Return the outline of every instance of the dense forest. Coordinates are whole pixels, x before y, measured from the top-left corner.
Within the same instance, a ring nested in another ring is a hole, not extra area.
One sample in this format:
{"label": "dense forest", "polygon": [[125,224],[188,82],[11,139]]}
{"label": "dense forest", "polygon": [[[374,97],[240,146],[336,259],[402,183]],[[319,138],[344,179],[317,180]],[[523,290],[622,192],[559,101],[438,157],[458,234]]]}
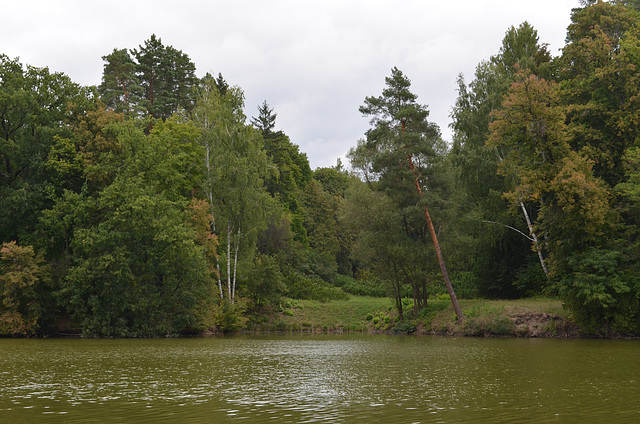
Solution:
{"label": "dense forest", "polygon": [[455,306],[456,298],[510,298],[545,296],[560,298],[580,326],[593,333],[640,334],[640,72],[640,3],[629,1],[588,1],[573,10],[564,48],[555,58],[528,22],[508,29],[495,55],[478,64],[471,81],[458,77],[458,98],[451,112],[453,140],[445,143],[437,126],[428,120],[429,111],[411,90],[410,78],[395,66],[385,80],[385,90],[364,99],[359,111],[371,121],[370,128],[348,153],[349,168],[338,161],[335,167],[311,170],[307,157],[276,124],[277,114],[265,99],[250,119],[245,113],[244,92],[219,74],[199,78],[189,56],[153,35],[136,48],[116,48],[105,56],[101,85],[81,87],[64,74],[23,64],[19,60],[0,54],[0,335],[43,335],[74,327],[85,336],[137,337],[239,330],[277,310],[285,298],[327,301],[358,295],[391,297],[400,320],[414,318],[433,296],[448,292]]}

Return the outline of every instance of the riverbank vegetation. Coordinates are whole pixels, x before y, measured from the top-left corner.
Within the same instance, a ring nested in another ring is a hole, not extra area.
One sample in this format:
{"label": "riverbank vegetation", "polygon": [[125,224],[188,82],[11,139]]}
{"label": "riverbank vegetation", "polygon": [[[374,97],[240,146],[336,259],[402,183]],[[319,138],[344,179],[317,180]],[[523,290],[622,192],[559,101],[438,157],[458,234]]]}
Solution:
{"label": "riverbank vegetation", "polygon": [[[509,28],[495,55],[480,63],[470,81],[458,75],[458,98],[451,113],[453,141],[446,143],[403,72],[394,66],[381,93],[364,98],[360,111],[372,125],[348,153],[349,164],[311,170],[307,156],[276,124],[277,114],[265,99],[251,119],[246,115],[243,90],[219,74],[198,77],[189,56],[153,35],[136,48],[116,48],[105,55],[101,84],[83,88],[63,74],[0,56],[0,335],[37,335],[78,332],[84,336],[141,337],[246,330],[310,329],[536,336],[549,333],[612,336],[640,334],[640,72],[640,5],[631,1],[589,1],[573,10],[564,49],[554,58],[530,23]],[[540,296],[558,300],[502,303],[497,299],[523,299]]]}
{"label": "riverbank vegetation", "polygon": [[[418,312],[415,317],[401,319],[389,298],[352,296],[347,300],[338,300],[323,303],[309,300],[286,300],[278,312],[250,324],[246,329],[259,333],[282,332],[325,333],[364,332],[376,334],[460,335],[464,336],[517,337],[553,337],[570,338],[588,336],[573,321],[569,313],[558,299],[535,298],[502,300],[482,299],[468,299],[459,301],[466,317],[462,322],[458,321],[448,296],[444,294],[429,301],[429,305]],[[407,297],[404,302],[409,306],[413,301]]]}

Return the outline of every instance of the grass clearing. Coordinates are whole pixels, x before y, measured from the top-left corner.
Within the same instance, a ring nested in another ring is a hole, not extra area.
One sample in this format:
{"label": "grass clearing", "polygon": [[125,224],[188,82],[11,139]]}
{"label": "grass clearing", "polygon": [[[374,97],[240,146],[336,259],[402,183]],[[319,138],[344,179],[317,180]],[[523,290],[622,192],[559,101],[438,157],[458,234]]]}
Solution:
{"label": "grass clearing", "polygon": [[326,302],[322,302],[306,300],[288,300],[284,302],[283,310],[274,317],[272,321],[266,324],[267,330],[286,331],[367,331],[367,318],[383,311],[388,312],[392,305],[391,300],[387,298],[381,298],[361,296],[350,296],[349,300],[337,300]]}
{"label": "grass clearing", "polygon": [[562,302],[558,300],[541,298],[502,300],[473,299],[460,301],[465,318],[463,323],[458,323],[451,305],[438,313],[433,319],[430,324],[425,326],[425,332],[474,336],[505,336],[528,337],[574,337],[578,336],[578,331],[569,314],[562,306]]}
{"label": "grass clearing", "polygon": [[509,300],[496,300],[476,299],[460,301],[465,318],[463,323],[458,323],[449,299],[441,298],[430,300],[428,307],[419,312],[418,317],[414,317],[411,311],[406,311],[404,320],[399,322],[397,312],[389,298],[382,298],[359,296],[352,296],[347,300],[339,300],[324,302],[305,300],[286,300],[281,311],[275,314],[269,320],[253,327],[257,331],[280,331],[331,332],[354,331],[389,333],[405,332],[421,334],[442,334],[478,336],[555,337],[574,337],[578,332],[569,315],[558,300],[541,298]]}

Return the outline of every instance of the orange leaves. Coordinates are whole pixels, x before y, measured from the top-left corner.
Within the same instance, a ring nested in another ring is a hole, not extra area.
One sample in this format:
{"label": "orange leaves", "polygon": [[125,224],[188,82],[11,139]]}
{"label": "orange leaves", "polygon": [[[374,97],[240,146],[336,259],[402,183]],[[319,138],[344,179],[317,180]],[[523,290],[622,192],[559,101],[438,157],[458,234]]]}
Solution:
{"label": "orange leaves", "polygon": [[13,241],[8,243],[4,243],[0,249],[0,307],[2,311],[0,318],[0,334],[26,334],[35,332],[35,327],[40,315],[40,307],[37,300],[37,296],[34,286],[41,280],[44,269],[31,246],[22,247]]}
{"label": "orange leaves", "polygon": [[0,283],[4,283],[4,296],[12,285],[21,288],[33,285],[38,279],[38,267],[35,261],[34,249],[30,246],[23,247],[19,246],[13,241],[8,243],[4,243],[0,251],[0,262],[1,266]]}
{"label": "orange leaves", "polygon": [[610,210],[609,203],[609,193],[604,183],[592,175],[592,162],[573,152],[563,160],[563,165],[556,177],[552,180],[550,188],[555,194],[557,203],[564,213],[565,219],[576,220],[575,225],[591,234],[595,234],[601,231],[605,223]]}
{"label": "orange leaves", "polygon": [[553,160],[557,150],[563,153],[568,150],[568,146],[564,121],[565,117],[562,109],[558,104],[558,87],[556,83],[547,81],[521,70],[518,75],[518,81],[513,83],[504,99],[501,109],[492,111],[491,115],[494,120],[489,126],[490,134],[487,144],[491,147],[513,148],[525,154],[520,160],[537,162]]}

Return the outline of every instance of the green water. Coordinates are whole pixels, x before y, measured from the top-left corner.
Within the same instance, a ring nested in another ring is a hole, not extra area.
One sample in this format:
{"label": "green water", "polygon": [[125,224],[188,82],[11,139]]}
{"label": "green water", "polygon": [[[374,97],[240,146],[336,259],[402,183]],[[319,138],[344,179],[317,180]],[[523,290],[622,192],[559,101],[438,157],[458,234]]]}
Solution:
{"label": "green water", "polygon": [[433,423],[545,423],[640,422],[640,341],[447,338],[353,335],[130,340],[28,340],[0,339],[0,422],[14,423],[55,422],[238,422]]}

